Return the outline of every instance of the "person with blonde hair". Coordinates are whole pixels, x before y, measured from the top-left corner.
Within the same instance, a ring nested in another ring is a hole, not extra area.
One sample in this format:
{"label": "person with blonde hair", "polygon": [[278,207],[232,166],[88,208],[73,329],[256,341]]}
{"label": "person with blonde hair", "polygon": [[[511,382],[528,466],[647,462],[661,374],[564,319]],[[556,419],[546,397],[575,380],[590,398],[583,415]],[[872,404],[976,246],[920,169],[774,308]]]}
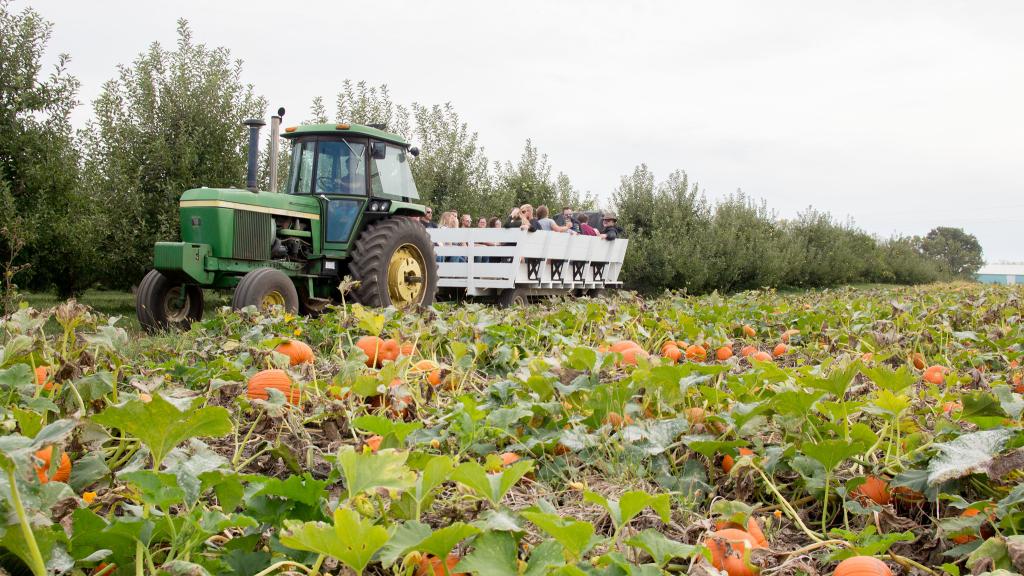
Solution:
{"label": "person with blonde hair", "polygon": [[[505,226],[507,228],[519,228],[526,231],[535,232],[541,230],[534,216],[534,210],[531,204],[524,204],[517,209],[513,209],[510,219]],[[516,211],[518,209],[518,215]]]}
{"label": "person with blonde hair", "polygon": [[459,221],[456,212],[452,211],[447,211],[442,213],[439,223],[439,228],[459,228]]}

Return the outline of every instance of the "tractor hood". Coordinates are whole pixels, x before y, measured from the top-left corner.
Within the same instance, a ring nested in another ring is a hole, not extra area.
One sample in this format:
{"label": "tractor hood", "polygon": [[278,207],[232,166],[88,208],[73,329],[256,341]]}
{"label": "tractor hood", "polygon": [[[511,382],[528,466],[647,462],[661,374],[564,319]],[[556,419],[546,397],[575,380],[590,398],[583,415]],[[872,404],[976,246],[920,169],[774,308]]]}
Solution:
{"label": "tractor hood", "polygon": [[303,196],[279,193],[261,192],[254,193],[247,190],[203,187],[186,191],[182,194],[179,204],[180,209],[193,208],[223,208],[249,211],[254,212],[319,220],[320,209],[318,200],[311,196]]}

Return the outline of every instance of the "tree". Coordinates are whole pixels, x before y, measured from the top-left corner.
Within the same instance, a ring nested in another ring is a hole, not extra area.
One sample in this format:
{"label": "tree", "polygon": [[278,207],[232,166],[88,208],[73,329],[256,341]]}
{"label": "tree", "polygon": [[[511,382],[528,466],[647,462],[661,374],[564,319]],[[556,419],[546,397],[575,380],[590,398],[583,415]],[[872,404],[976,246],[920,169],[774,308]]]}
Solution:
{"label": "tree", "polygon": [[982,248],[976,237],[960,228],[944,227],[938,227],[931,230],[921,241],[921,249],[924,254],[934,260],[942,273],[951,277],[971,278],[984,263]]}
{"label": "tree", "polygon": [[263,118],[267,102],[241,80],[242,62],[231,58],[229,49],[195,43],[187,21],[179,19],[177,49],[168,51],[155,42],[129,66],[119,66],[119,76],[107,82],[93,105],[95,117],[81,133],[85,151],[85,176],[96,201],[113,210],[102,248],[109,261],[105,267],[112,283],[123,286],[137,282],[151,264],[154,241],[179,238],[178,201],[183,191],[201,186],[218,187],[242,187],[245,178],[247,130],[241,123],[245,118]]}
{"label": "tree", "polygon": [[93,281],[97,253],[95,237],[99,229],[94,205],[79,190],[79,157],[70,121],[70,113],[77,105],[78,80],[67,73],[68,55],[62,54],[52,72],[44,77],[40,63],[53,27],[30,7],[19,13],[10,12],[7,0],[0,0],[0,99],[0,204],[0,228],[6,228],[8,241],[0,240],[0,260],[8,261],[15,244],[23,243],[23,251],[18,266],[24,268],[23,277],[32,289],[47,289],[55,286],[62,298],[86,288]]}

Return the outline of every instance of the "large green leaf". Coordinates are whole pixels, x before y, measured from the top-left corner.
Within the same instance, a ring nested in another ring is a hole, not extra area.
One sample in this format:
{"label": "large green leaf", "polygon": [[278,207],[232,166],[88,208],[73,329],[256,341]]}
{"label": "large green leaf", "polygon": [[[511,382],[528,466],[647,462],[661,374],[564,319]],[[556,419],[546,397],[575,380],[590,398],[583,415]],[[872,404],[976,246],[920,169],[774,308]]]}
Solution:
{"label": "large green leaf", "polygon": [[464,556],[455,568],[455,572],[464,572],[476,574],[482,576],[520,576],[517,567],[517,543],[515,537],[507,532],[486,532],[477,537],[473,542],[473,551]]}
{"label": "large green leaf", "polygon": [[876,367],[861,366],[861,372],[871,380],[879,387],[890,392],[897,393],[903,390],[917,382],[917,377],[904,366],[894,370],[884,365],[880,365]]}
{"label": "large green leaf", "polygon": [[668,522],[670,518],[670,499],[667,493],[652,495],[643,491],[632,491],[624,493],[618,500],[606,498],[599,494],[588,491],[584,495],[584,500],[590,502],[597,503],[607,510],[616,528],[620,529],[627,524],[646,507],[650,506],[659,516],[662,522]]}
{"label": "large green leaf", "polygon": [[416,476],[405,464],[408,456],[408,452],[385,449],[375,453],[357,451],[350,444],[341,448],[337,456],[338,465],[344,478],[349,499],[360,493],[381,488],[400,491],[407,491],[415,485]]}
{"label": "large green leaf", "polygon": [[457,467],[451,475],[451,479],[470,488],[480,497],[490,502],[493,506],[497,507],[504,496],[514,484],[533,468],[533,461],[520,461],[498,473],[488,474],[482,465],[476,462],[472,461],[464,463]]}
{"label": "large green leaf", "polygon": [[568,560],[577,562],[588,551],[602,539],[595,536],[594,527],[590,522],[580,521],[562,517],[556,514],[547,513],[534,509],[521,512],[523,517],[540,528],[562,545]]}
{"label": "large green leaf", "polygon": [[697,552],[697,547],[672,540],[654,529],[647,529],[626,540],[627,545],[645,550],[660,567],[664,567],[668,562],[676,558],[692,558]]}
{"label": "large green leaf", "polygon": [[844,440],[826,440],[815,443],[806,443],[801,446],[801,450],[808,456],[819,462],[829,472],[835,469],[838,464],[847,459],[855,455],[863,453],[866,447],[859,442],[848,442]]}
{"label": "large green leaf", "polygon": [[167,453],[181,442],[194,437],[220,437],[228,434],[234,429],[227,410],[219,406],[197,407],[204,399],[197,399],[191,406],[181,410],[158,394],[154,394],[150,402],[132,400],[122,405],[109,407],[101,413],[92,417],[93,421],[102,425],[119,429],[129,435],[137,438],[148,447],[153,457],[154,469],[158,469]]}
{"label": "large green leaf", "polygon": [[120,474],[119,477],[139,487],[143,503],[165,508],[183,501],[185,497],[185,492],[178,484],[178,479],[174,474],[166,473],[160,473],[148,470],[140,470]]}
{"label": "large green leaf", "polygon": [[375,553],[385,545],[390,537],[385,527],[374,525],[373,521],[361,519],[357,512],[344,508],[338,508],[334,514],[334,524],[330,525],[320,522],[311,522],[301,523],[285,521],[286,529],[280,539],[282,544],[291,548],[322,554],[336,559],[361,575]]}
{"label": "large green leaf", "polygon": [[393,435],[396,441],[401,445],[405,440],[408,435],[422,427],[422,422],[412,422],[408,423],[400,421],[396,421],[377,415],[365,415],[354,419],[352,422],[353,427],[357,429],[379,435],[385,437]]}
{"label": "large green leaf", "polygon": [[933,485],[975,473],[986,472],[990,464],[1012,435],[1011,431],[1003,429],[997,430],[985,430],[963,435],[953,441],[933,445],[939,452],[930,462],[928,468],[928,484]]}

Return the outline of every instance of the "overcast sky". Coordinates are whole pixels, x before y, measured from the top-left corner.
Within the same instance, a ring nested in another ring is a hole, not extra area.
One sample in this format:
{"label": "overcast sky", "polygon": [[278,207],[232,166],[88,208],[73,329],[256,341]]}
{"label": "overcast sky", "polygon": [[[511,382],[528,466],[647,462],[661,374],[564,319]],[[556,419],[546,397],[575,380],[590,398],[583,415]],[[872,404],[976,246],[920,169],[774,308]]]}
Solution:
{"label": "overcast sky", "polygon": [[1024,2],[821,2],[553,2],[310,1],[274,2],[211,0],[144,1],[16,0],[13,9],[31,5],[55,24],[49,57],[63,51],[72,55],[70,70],[82,83],[78,125],[91,115],[90,103],[119,63],[129,63],[154,40],[173,47],[177,17],[190,20],[196,41],[227,47],[244,62],[244,79],[269,99],[271,108],[287,107],[286,123],[308,119],[311,99],[320,94],[331,104],[344,78],[388,85],[396,102],[451,103],[480,138],[491,160],[517,160],[527,137],[582,189],[592,191],[606,203],[621,177],[646,162],[660,179],[675,169],[685,169],[714,200],[740,188],[788,218],[812,205],[878,235],[921,234],[938,225],[962,227],[980,239],[988,261],[1024,261],[1024,73]]}

